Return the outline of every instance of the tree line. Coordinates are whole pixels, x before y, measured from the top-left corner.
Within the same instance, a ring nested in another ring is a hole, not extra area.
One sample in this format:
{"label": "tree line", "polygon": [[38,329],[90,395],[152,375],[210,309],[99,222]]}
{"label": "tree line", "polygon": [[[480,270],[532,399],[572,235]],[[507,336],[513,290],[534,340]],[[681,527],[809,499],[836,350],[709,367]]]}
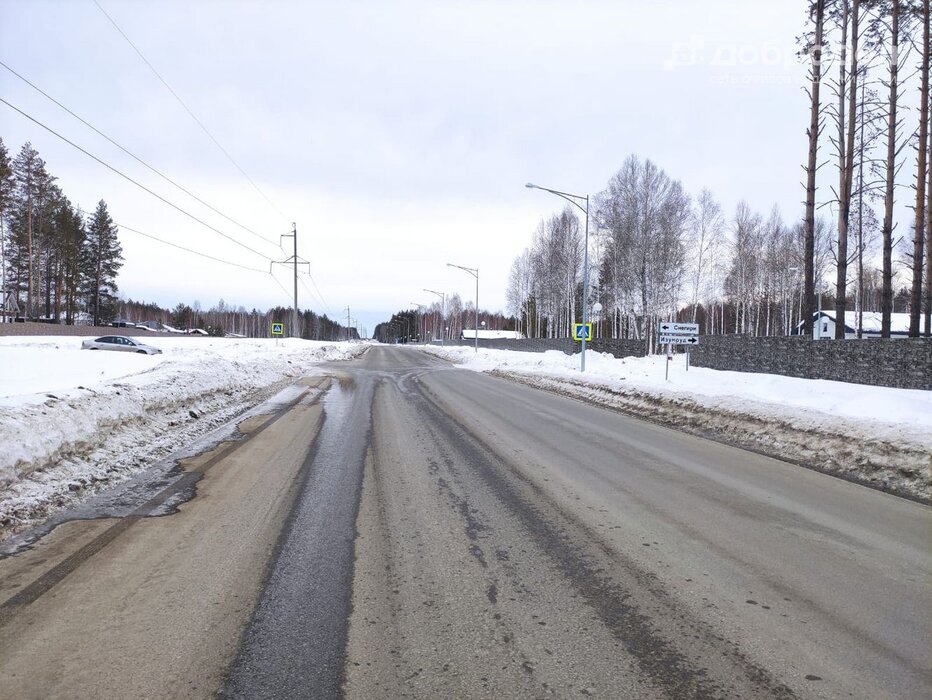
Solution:
{"label": "tree line", "polygon": [[179,330],[201,329],[211,335],[226,336],[233,335],[255,338],[269,338],[272,323],[285,323],[286,335],[310,340],[327,341],[355,340],[360,336],[355,328],[348,328],[329,318],[326,314],[320,315],[311,310],[301,310],[298,316],[299,327],[296,333],[292,327],[292,308],[277,306],[264,311],[230,304],[221,298],[217,303],[205,310],[197,299],[191,305],[182,302],[170,309],[151,302],[139,302],[131,300],[121,300],[116,304],[119,319],[143,321],[153,325],[163,324]]}
{"label": "tree line", "polygon": [[[803,316],[801,261],[803,253],[803,223],[787,225],[776,206],[764,217],[742,200],[729,218],[711,192],[703,189],[695,199],[686,193],[682,185],[653,162],[631,154],[603,190],[590,199],[591,317],[599,337],[654,339],[658,321],[671,319],[699,323],[704,334],[743,333],[757,335],[792,334]],[[512,263],[507,290],[509,310],[518,320],[518,329],[529,337],[571,337],[573,324],[581,319],[584,238],[578,215],[569,207],[539,224],[528,247]],[[829,224],[822,218],[817,223],[816,266],[824,275],[830,260]]]}
{"label": "tree line", "polygon": [[123,259],[117,229],[110,217],[105,200],[100,200],[94,212],[88,216],[67,198],[48,170],[44,161],[30,143],[25,143],[13,159],[0,138],[0,275],[4,315],[9,311],[25,318],[74,324],[82,315],[96,324],[112,317],[117,296],[116,276]]}
{"label": "tree line", "polygon": [[[813,309],[817,268],[813,264],[820,146],[827,145],[834,167],[828,171],[833,183],[830,196],[821,203],[833,205],[838,217],[831,249],[835,273],[834,307],[837,319],[836,338],[843,338],[843,322],[849,307],[850,264],[856,264],[858,291],[865,275],[864,238],[879,230],[882,255],[880,307],[883,337],[889,337],[896,296],[895,283],[899,266],[909,277],[910,336],[932,333],[932,171],[929,167],[932,139],[929,79],[930,48],[930,0],[809,0],[806,32],[800,39],[802,52],[809,60],[809,117],[806,186],[804,256],[806,309]],[[896,178],[915,152],[911,190],[912,232],[895,239],[894,209],[900,189]],[[918,105],[907,103],[909,81],[918,80]],[[899,261],[893,261],[897,243],[902,243]],[[880,207],[881,218],[872,207]]]}
{"label": "tree line", "polygon": [[268,337],[271,322],[284,322],[289,333],[308,339],[332,341],[358,338],[358,333],[310,310],[300,311],[298,332],[293,334],[291,309],[276,307],[263,311],[230,306],[222,300],[204,311],[196,300],[192,307],[182,302],[171,310],[155,304],[118,298],[117,276],[124,260],[117,229],[109,214],[105,200],[101,200],[92,214],[88,216],[64,194],[42,158],[31,143],[25,143],[13,159],[0,137],[0,286],[4,312],[25,320],[38,320],[71,325],[78,323],[100,325],[116,321],[160,323],[184,330],[198,328],[215,335],[234,334],[250,337]]}
{"label": "tree line", "polygon": [[[910,335],[929,334],[932,305],[932,136],[929,85],[929,1],[811,0],[806,33],[800,38],[801,54],[810,66],[810,112],[804,210],[798,219],[787,222],[775,206],[767,215],[755,212],[743,201],[727,216],[709,189],[690,197],[681,183],[653,162],[631,155],[590,203],[590,288],[586,290],[599,336],[653,339],[659,319],[699,322],[703,333],[791,334],[800,324],[809,335],[817,308],[836,312],[836,338],[843,338],[845,323],[861,331],[865,311],[882,312],[882,335],[889,338],[892,312],[910,313]],[[508,282],[508,307],[528,337],[568,337],[581,317],[583,240],[578,216],[570,207],[539,223],[530,245],[513,261]],[[915,154],[912,191],[905,194],[913,207],[911,249],[906,236],[895,239],[894,205],[905,196],[897,176]],[[918,81],[919,105],[905,105],[909,93],[902,88],[905,74]],[[821,199],[816,197],[819,172],[833,181]],[[819,163],[819,145],[832,149],[830,161]],[[833,218],[818,214],[828,206]]]}
{"label": "tree line", "polygon": [[[432,342],[459,339],[464,329],[473,329],[476,321],[475,306],[473,302],[463,302],[460,296],[454,293],[443,300],[426,305],[421,305],[415,310],[407,309],[396,312],[392,315],[389,321],[378,324],[373,333],[373,338],[384,343]],[[490,330],[515,330],[515,320],[499,312],[492,312],[480,309],[478,316],[479,328]]]}

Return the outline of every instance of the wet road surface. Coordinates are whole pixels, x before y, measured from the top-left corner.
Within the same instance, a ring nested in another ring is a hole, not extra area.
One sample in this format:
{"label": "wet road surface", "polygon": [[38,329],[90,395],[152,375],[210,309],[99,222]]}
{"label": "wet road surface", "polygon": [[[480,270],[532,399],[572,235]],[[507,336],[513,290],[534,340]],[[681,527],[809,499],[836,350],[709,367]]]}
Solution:
{"label": "wet road surface", "polygon": [[375,348],[359,360],[334,367],[344,378],[330,426],[335,451],[323,448],[329,414],[299,507],[282,536],[277,560],[227,687],[229,697],[417,697],[787,698],[800,697],[924,697],[930,691],[931,509],[781,462],[672,431],[606,410],[492,377],[461,371],[413,349]]}
{"label": "wet road surface", "polygon": [[355,361],[326,366],[334,381],[307,380],[326,393],[298,393],[270,413],[243,420],[237,440],[220,444],[157,481],[157,489],[134,488],[144,501],[81,511],[36,536],[25,551],[0,559],[0,697],[33,698],[529,698],[919,698],[932,696],[932,509],[804,469],[494,377],[463,371],[413,348],[374,347]]}

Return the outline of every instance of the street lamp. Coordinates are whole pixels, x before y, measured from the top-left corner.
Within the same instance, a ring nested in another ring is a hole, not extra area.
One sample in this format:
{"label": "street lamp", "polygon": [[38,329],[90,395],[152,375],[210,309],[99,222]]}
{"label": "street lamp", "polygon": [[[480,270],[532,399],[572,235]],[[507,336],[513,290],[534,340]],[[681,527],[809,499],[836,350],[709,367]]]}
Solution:
{"label": "street lamp", "polygon": [[[537,189],[551,193],[562,198],[582,211],[585,215],[584,273],[583,290],[583,313],[582,324],[588,324],[588,307],[589,279],[588,252],[589,212],[589,196],[575,195],[527,183],[526,188]],[[582,337],[581,346],[581,372],[585,372],[586,337]],[[581,206],[580,201],[585,201],[585,207]]]}
{"label": "street lamp", "polygon": [[[427,306],[416,302],[408,302],[417,308],[416,313],[416,324],[418,340],[422,342],[423,338],[423,318],[421,310]],[[417,317],[420,316],[420,319]]]}
{"label": "street lamp", "polygon": [[440,330],[441,342],[441,347],[443,347],[444,341],[444,336],[443,327],[445,320],[445,293],[443,293],[428,289],[422,290],[431,293],[439,297],[441,300],[442,305],[441,310],[441,326]]}
{"label": "street lamp", "polygon": [[476,268],[470,268],[458,265],[447,263],[447,266],[457,268],[465,271],[474,276],[476,280],[476,291],[475,314],[475,351],[478,352],[478,334],[479,330],[478,317],[478,312],[479,270]]}

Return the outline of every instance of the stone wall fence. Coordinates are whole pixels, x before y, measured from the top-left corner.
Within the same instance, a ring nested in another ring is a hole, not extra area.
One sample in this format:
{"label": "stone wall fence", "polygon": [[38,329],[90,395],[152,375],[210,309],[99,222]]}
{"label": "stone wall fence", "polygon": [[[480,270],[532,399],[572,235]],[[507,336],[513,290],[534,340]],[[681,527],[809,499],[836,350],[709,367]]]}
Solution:
{"label": "stone wall fence", "polygon": [[817,340],[796,336],[781,336],[761,337],[725,335],[721,336],[700,336],[698,345],[691,349],[691,363],[696,366],[720,370],[767,373],[803,378],[831,380],[872,385],[914,389],[932,390],[932,338]]}
{"label": "stone wall fence", "polygon": [[[690,348],[691,365],[718,370],[774,374],[786,376],[912,389],[932,390],[932,338],[865,339],[861,340],[814,340],[798,336],[780,336],[758,337],[738,335],[701,335],[698,345]],[[560,350],[568,354],[578,353],[580,344],[570,339],[480,340],[479,347],[536,352]],[[646,355],[646,344],[642,340],[596,338],[586,346],[593,351],[609,353],[616,357],[641,356]],[[446,345],[472,346],[475,341],[447,340]]]}

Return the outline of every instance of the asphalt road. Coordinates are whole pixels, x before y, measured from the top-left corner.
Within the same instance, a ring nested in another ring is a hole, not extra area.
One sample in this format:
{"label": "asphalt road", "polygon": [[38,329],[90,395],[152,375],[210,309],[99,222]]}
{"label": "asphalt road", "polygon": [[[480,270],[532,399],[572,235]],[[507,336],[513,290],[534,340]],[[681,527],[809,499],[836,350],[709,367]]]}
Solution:
{"label": "asphalt road", "polygon": [[786,463],[672,431],[601,408],[489,376],[463,371],[414,349],[375,347],[357,360],[328,367],[337,379],[321,405],[298,405],[266,424],[241,446],[202,461],[208,467],[192,500],[167,517],[69,523],[24,554],[0,563],[0,694],[15,697],[193,697],[280,698],[810,698],[926,698],[932,694],[932,509]]}
{"label": "asphalt road", "polygon": [[[321,444],[341,445],[318,452],[299,508],[283,535],[273,572],[226,690],[235,697],[375,698],[502,697],[770,697],[920,698],[930,694],[932,519],[929,508],[781,462],[686,435],[511,382],[460,370],[410,348],[375,348],[355,362],[334,367],[345,379],[321,435]],[[323,485],[338,478],[339,493]],[[307,565],[322,553],[327,563]]]}

